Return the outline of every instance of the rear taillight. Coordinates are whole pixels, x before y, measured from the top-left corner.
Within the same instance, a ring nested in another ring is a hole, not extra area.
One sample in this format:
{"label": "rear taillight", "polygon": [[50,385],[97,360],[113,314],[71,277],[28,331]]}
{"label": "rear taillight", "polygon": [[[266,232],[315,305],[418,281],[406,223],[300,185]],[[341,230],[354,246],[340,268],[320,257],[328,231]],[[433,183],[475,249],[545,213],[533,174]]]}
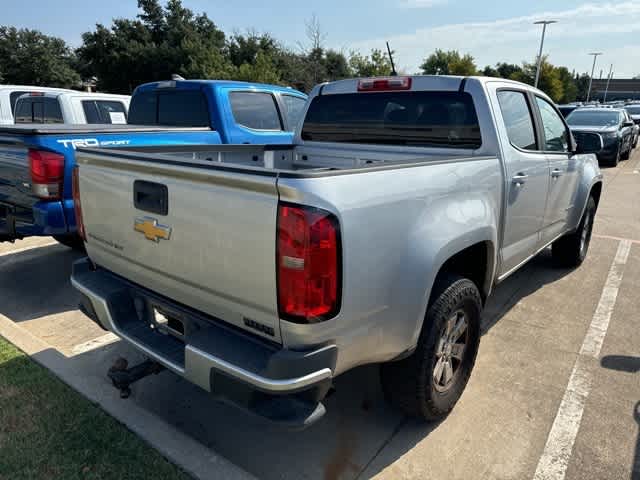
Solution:
{"label": "rear taillight", "polygon": [[358,81],[358,92],[383,91],[411,90],[412,77],[384,77],[382,78],[374,78],[362,79]]}
{"label": "rear taillight", "polygon": [[84,241],[86,241],[86,237],[83,220],[82,214],[82,210],[80,198],[79,179],[79,171],[78,166],[74,166],[72,173],[72,193],[74,205],[74,209],[76,225],[78,234],[82,239]]}
{"label": "rear taillight", "polygon": [[39,198],[47,200],[61,200],[64,177],[64,156],[59,154],[42,150],[29,149],[28,154],[32,184],[32,191]]}
{"label": "rear taillight", "polygon": [[278,303],[281,318],[298,323],[314,323],[332,318],[338,313],[340,306],[341,274],[341,254],[339,225],[335,216],[324,210],[296,205],[280,204],[278,210],[277,243]]}

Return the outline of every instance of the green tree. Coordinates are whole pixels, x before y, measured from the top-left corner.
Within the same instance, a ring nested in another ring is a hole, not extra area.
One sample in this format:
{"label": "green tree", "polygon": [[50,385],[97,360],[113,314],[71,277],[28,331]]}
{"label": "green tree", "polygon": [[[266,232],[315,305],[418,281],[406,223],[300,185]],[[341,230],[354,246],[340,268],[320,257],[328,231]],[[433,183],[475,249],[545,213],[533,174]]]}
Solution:
{"label": "green tree", "polygon": [[577,92],[576,99],[580,101],[586,100],[588,90],[590,81],[590,76],[587,72],[582,74],[576,75],[575,82],[577,88]]}
{"label": "green tree", "polygon": [[73,53],[62,39],[45,35],[37,30],[22,29],[6,26],[0,26],[0,79],[5,82],[17,84],[65,87],[77,86],[80,81],[80,77],[73,67],[74,61]]}
{"label": "green tree", "polygon": [[158,0],[139,0],[138,5],[142,12],[134,19],[115,19],[109,28],[99,24],[94,31],[83,34],[83,45],[78,49],[79,67],[84,77],[98,77],[98,88],[110,91],[128,93],[139,84],[150,81],[169,79],[172,73],[179,74],[186,78],[230,78],[234,72],[233,66],[225,55],[225,34],[204,14],[196,14],[182,6],[181,0],[168,0],[166,7],[162,7]]}
{"label": "green tree", "polygon": [[[546,56],[541,61],[540,72],[538,88],[546,93],[553,101],[557,102],[564,97],[564,87],[558,71],[552,64],[548,62]],[[523,65],[522,70],[511,75],[511,79],[532,85],[535,83],[536,67],[535,63],[525,63]]]}
{"label": "green tree", "polygon": [[324,62],[327,75],[329,81],[343,79],[352,76],[352,73],[347,59],[343,53],[332,50],[326,50],[325,55]]}
{"label": "green tree", "polygon": [[559,79],[563,86],[563,94],[558,101],[561,103],[567,103],[571,102],[576,101],[578,93],[578,87],[576,83],[575,79],[573,75],[566,67],[562,66],[555,69]]}
{"label": "green tree", "polygon": [[354,51],[350,54],[349,61],[349,66],[353,75],[357,77],[387,76],[391,74],[392,70],[390,61],[386,53],[378,49],[372,49],[370,55],[363,55],[359,52]]}
{"label": "green tree", "polygon": [[424,74],[449,75],[476,75],[478,70],[473,57],[469,54],[460,55],[456,50],[445,51],[441,49],[436,49],[436,51],[425,59],[421,67]]}

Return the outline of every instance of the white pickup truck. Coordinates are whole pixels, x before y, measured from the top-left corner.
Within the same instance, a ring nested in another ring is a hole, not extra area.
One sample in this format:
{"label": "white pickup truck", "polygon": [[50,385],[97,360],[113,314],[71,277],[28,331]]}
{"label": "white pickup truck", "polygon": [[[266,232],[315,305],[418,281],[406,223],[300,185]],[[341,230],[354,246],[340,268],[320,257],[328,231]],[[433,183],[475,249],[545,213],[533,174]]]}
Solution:
{"label": "white pickup truck", "polygon": [[[135,150],[79,149],[74,173],[76,217],[89,257],[75,264],[71,283],[82,293],[84,313],[156,362],[215,395],[262,417],[291,426],[307,426],[324,414],[323,400],[336,376],[362,364],[380,363],[383,388],[392,402],[409,414],[428,420],[445,417],[460,397],[473,368],[480,339],[480,313],[493,288],[548,245],[560,265],[576,267],[585,259],[603,181],[594,153],[603,146],[599,134],[587,134],[576,144],[563,118],[545,93],[518,82],[474,77],[418,76],[346,80],[319,85],[313,91],[292,146],[225,146],[140,148]],[[115,384],[124,390],[147,369],[120,367],[111,372]]]}
{"label": "white pickup truck", "polygon": [[25,93],[16,98],[14,109],[15,124],[126,124],[130,100],[130,96],[124,95],[70,91],[36,91]]}

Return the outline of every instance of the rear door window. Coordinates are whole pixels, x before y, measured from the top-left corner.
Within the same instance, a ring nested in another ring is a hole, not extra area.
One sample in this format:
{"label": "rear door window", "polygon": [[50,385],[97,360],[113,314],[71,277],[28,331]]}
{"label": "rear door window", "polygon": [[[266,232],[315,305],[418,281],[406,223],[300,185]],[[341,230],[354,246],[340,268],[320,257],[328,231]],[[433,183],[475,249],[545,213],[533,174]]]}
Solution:
{"label": "rear door window", "polygon": [[282,97],[286,110],[286,113],[288,128],[289,131],[294,131],[300,121],[301,121],[306,103],[306,99],[299,97],[291,95],[283,94]]}
{"label": "rear door window", "polygon": [[129,124],[174,126],[181,127],[211,127],[207,99],[201,90],[183,90],[181,91],[155,91],[138,93],[133,96],[129,111]]}
{"label": "rear door window", "polygon": [[82,105],[87,124],[119,124],[126,123],[126,114],[127,116],[126,108],[123,102],[116,101],[96,100],[83,100]]}
{"label": "rear door window", "polygon": [[519,91],[498,91],[497,94],[500,108],[509,139],[512,145],[521,149],[528,150],[538,150],[533,119],[525,94]]}
{"label": "rear door window", "polygon": [[238,125],[257,130],[279,131],[282,130],[282,125],[275,99],[270,93],[254,92],[231,92],[229,96],[234,119]]}
{"label": "rear door window", "polygon": [[303,124],[302,139],[308,141],[414,146],[474,149],[481,147],[481,133],[475,108],[471,95],[464,92],[440,91],[359,93],[323,95],[317,96],[312,100]]}

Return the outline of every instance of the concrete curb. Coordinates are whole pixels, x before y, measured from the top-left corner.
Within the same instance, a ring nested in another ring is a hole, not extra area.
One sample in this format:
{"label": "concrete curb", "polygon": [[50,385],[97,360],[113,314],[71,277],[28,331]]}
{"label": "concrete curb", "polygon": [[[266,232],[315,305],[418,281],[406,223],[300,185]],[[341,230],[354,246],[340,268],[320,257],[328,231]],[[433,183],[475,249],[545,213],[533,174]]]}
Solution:
{"label": "concrete curb", "polygon": [[0,336],[5,338],[40,364],[52,372],[64,382],[90,400],[99,405],[107,412],[122,423],[156,449],[169,460],[197,479],[222,478],[226,480],[247,480],[256,478],[162,420],[134,403],[121,400],[114,389],[96,377],[84,377],[77,374],[64,355],[2,315],[0,315]]}

